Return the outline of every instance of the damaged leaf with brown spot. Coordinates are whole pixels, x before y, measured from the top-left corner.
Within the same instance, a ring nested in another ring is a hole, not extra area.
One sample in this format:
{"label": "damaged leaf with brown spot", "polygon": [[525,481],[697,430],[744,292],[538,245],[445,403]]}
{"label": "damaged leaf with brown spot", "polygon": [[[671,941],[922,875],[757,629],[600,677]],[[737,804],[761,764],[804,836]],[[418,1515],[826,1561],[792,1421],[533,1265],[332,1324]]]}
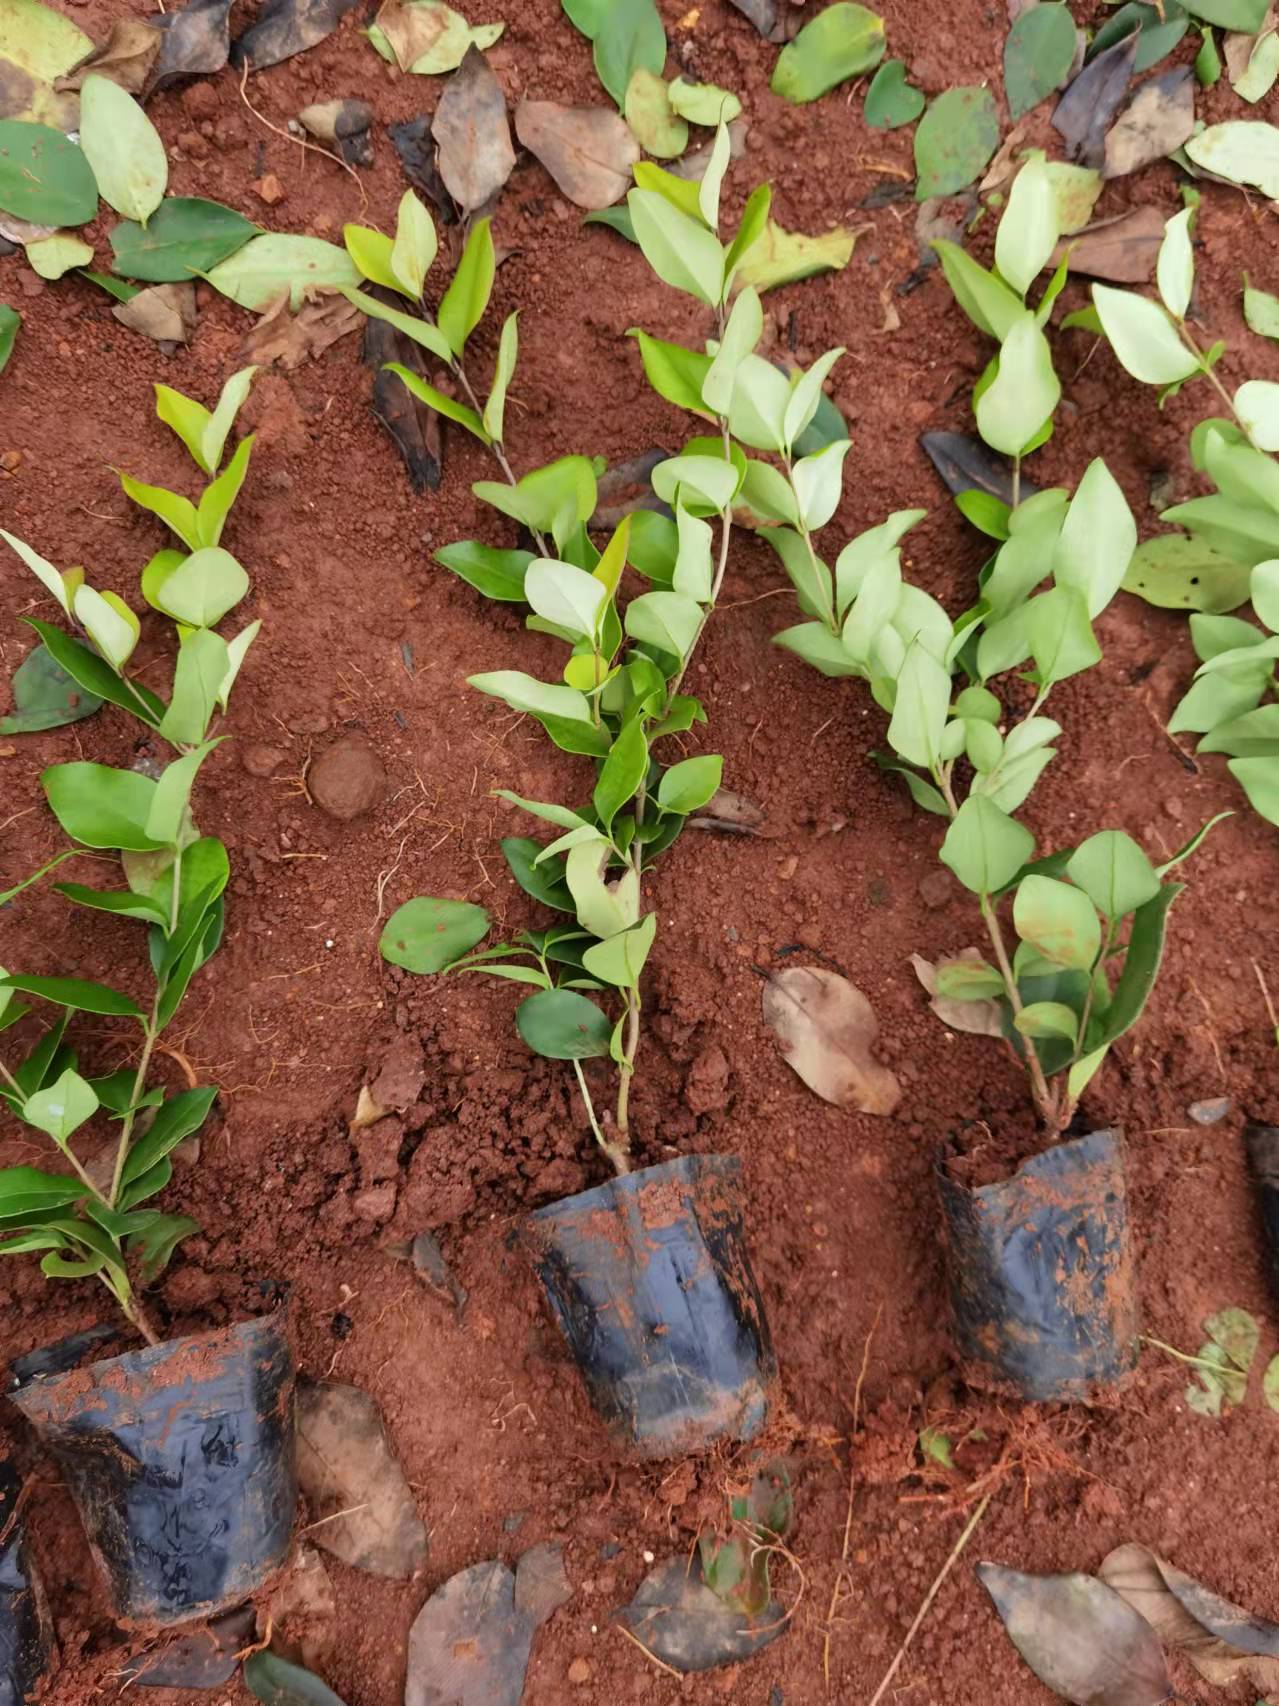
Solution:
{"label": "damaged leaf with brown spot", "polygon": [[938,974],[948,967],[982,963],[982,956],[976,948],[966,948],[953,958],[941,958],[934,964],[918,954],[911,954],[910,960],[919,982],[930,998],[929,1005],[936,1017],[950,1029],[964,1033],[997,1037],[1003,1036],[1002,1008],[999,1001],[993,998],[961,999],[939,992]]}
{"label": "damaged leaf with brown spot", "polygon": [[900,1084],[894,1074],[875,1059],[872,1052],[879,1025],[869,1002],[859,989],[838,974],[821,967],[791,967],[770,975],[763,990],[763,1018],[778,1039],[784,1058],[809,1088],[830,1104],[881,1116],[892,1113],[901,1098]]}
{"label": "damaged leaf with brown spot", "polygon": [[1171,154],[1189,139],[1194,130],[1196,80],[1192,66],[1183,66],[1144,81],[1105,138],[1103,174],[1106,179],[1127,175]]}

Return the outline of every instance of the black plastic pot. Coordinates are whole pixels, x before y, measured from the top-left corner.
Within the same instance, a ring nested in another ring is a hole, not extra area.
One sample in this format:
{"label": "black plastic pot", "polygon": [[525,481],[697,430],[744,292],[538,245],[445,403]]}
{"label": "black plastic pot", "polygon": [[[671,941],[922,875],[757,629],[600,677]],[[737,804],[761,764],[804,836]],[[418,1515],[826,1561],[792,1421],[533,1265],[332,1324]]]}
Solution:
{"label": "black plastic pot", "polygon": [[1138,1317],[1128,1220],[1122,1132],[1098,1131],[1057,1144],[1024,1163],[1005,1181],[970,1189],[952,1175],[953,1148],[942,1151],[938,1176],[947,1240],[950,1290],[960,1352],[1033,1401],[1075,1399],[1128,1373],[1136,1362]]}
{"label": "black plastic pot", "polygon": [[120,1619],[133,1624],[167,1625],[210,1616],[243,1602],[283,1560],[287,1553],[296,1504],[293,1364],[278,1317],[266,1317],[237,1326],[190,1336],[58,1374],[38,1375],[21,1382],[10,1396],[60,1463]]}
{"label": "black plastic pot", "polygon": [[0,1555],[0,1706],[21,1706],[29,1699],[46,1663],[50,1647],[51,1629],[43,1594],[29,1556],[24,1525],[18,1506],[20,1482],[10,1463],[0,1462]]}
{"label": "black plastic pot", "polygon": [[776,1366],[761,1299],[750,1266],[743,1229],[740,1164],[735,1158],[691,1156],[633,1173],[537,1211],[529,1219],[529,1243],[553,1312],[580,1368],[594,1405],[623,1446],[645,1457],[660,1458],[698,1450],[721,1438],[749,1440],[763,1427]]}
{"label": "black plastic pot", "polygon": [[1245,1131],[1245,1141],[1251,1170],[1258,1194],[1266,1251],[1266,1271],[1273,1293],[1279,1298],[1279,1127],[1251,1125]]}

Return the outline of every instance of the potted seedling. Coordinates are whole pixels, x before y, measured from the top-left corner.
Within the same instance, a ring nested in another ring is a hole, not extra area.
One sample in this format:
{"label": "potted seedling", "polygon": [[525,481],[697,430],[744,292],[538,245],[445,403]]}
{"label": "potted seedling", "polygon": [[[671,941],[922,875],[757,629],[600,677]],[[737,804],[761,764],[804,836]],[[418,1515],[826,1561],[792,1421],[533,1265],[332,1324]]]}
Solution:
{"label": "potted seedling", "polygon": [[[1053,686],[1094,665],[1102,656],[1092,625],[1124,580],[1137,532],[1120,488],[1100,460],[1091,464],[1074,495],[1054,488],[1010,508],[990,499],[980,523],[1001,542],[980,576],[978,601],[954,623],[936,601],[903,578],[900,542],[923,512],[903,511],[843,547],[832,572],[812,549],[805,583],[792,574],[811,619],[775,637],[827,674],[864,678],[889,720],[881,767],[902,775],[917,805],[948,820],[940,856],[973,897],[989,950],[923,969],[948,1022],[1000,1038],[1026,1071],[1035,1120],[1033,1134],[980,1131],[949,1139],[938,1164],[961,1349],[1030,1398],[1068,1397],[1123,1374],[1136,1359],[1137,1337],[1121,1133],[1077,1129],[1078,1100],[1114,1045],[1139,1017],[1158,974],[1169,907],[1180,889],[1167,875],[1203,838],[1157,869],[1129,836],[1113,829],[1035,861],[1033,836],[1014,817],[1053,756],[1062,726],[1043,712]],[[1034,696],[1021,719],[1011,723],[990,682],[1020,669]],[[799,540],[777,545],[784,562],[800,559]]]}
{"label": "potted seedling", "polygon": [[[528,1232],[543,1284],[600,1412],[624,1442],[646,1456],[670,1455],[724,1437],[751,1438],[763,1425],[775,1362],[745,1247],[737,1160],[694,1155],[639,1168],[630,1094],[642,1059],[645,967],[659,922],[646,893],[654,863],[719,788],[723,760],[711,753],[679,758],[676,742],[706,720],[705,708],[684,688],[689,665],[719,596],[729,558],[735,507],[744,505],[762,463],[747,462],[730,409],[746,373],[792,447],[814,416],[829,362],[791,378],[754,354],[764,323],[755,289],[733,291],[738,265],[768,217],[769,190],[755,190],[730,243],[719,240],[719,195],[730,147],[722,125],[704,179],[692,184],[654,167],[640,168],[628,203],[640,247],[660,279],[700,301],[713,318],[715,336],[704,354],[638,333],[645,369],[660,395],[705,417],[714,429],[653,469],[652,488],[672,513],[628,516],[599,551],[586,530],[595,500],[593,466],[582,457],[478,492],[543,539],[517,566],[490,547],[467,542],[472,583],[491,596],[523,600],[531,609],[528,627],[566,646],[555,681],[508,668],[470,677],[471,685],[541,723],[555,745],[594,762],[590,797],[572,806],[502,794],[559,833],[547,843],[514,836],[501,845],[515,883],[562,920],[480,948],[490,922],[485,909],[461,900],[419,898],[398,909],[381,939],[385,958],[416,973],[475,971],[529,986],[514,1015],[521,1038],[534,1052],[572,1065],[584,1118],[613,1179],[533,1214]],[[846,442],[794,462],[808,526],[828,520]],[[627,569],[649,584],[623,605]],[[660,1132],[647,1130],[639,1140],[650,1153]]]}
{"label": "potted seedling", "polygon": [[[167,703],[128,668],[142,624],[119,596],[94,589],[79,567],[61,571],[10,533],[2,535],[61,609],[66,626],[28,617],[68,704],[67,686],[128,711],[174,756],[155,774],[85,761],[52,765],[40,777],[46,800],[72,845],[0,899],[7,902],[61,863],[90,851],[97,862],[119,859],[122,886],[55,885],[70,903],[140,923],[147,930],[151,986],[144,998],[86,977],[12,972],[0,982],[0,1095],[10,1114],[49,1144],[52,1165],[0,1170],[0,1254],[39,1254],[47,1278],[99,1280],[146,1348],[85,1366],[59,1367],[56,1355],[19,1369],[11,1398],[59,1459],[120,1617],[136,1623],[175,1623],[241,1602],[285,1556],[295,1507],[291,1358],[274,1318],[165,1341],[142,1295],[196,1222],[153,1205],[172,1178],[172,1151],[202,1127],[218,1091],[211,1085],[170,1094],[151,1078],[157,1050],[193,980],[221,943],[228,860],[222,841],[200,833],[190,807],[196,775],[221,738],[211,732],[259,623],[226,640],[215,629],[249,591],[246,571],[218,542],[251,456],[252,438],[243,439],[219,475],[226,439],[254,375],[248,369],[230,380],[215,411],[158,386],[158,413],[178,433],[209,480],[197,501],[120,475],[127,494],[166,521],[186,549],[160,551],[141,573],[142,598],[177,625],[177,654]],[[81,1013],[123,1022],[129,1034],[126,1062],[109,1071],[82,1071],[74,1019]],[[5,1050],[33,1012],[53,1014],[22,1052]],[[83,714],[82,700],[62,720]]]}

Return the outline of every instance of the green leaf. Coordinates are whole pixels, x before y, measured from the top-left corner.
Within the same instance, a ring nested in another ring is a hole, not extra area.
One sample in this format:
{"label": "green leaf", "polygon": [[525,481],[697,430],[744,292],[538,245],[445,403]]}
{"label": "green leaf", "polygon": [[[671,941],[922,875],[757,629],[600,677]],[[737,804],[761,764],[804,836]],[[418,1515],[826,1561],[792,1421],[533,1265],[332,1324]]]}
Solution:
{"label": "green leaf", "polygon": [[205,628],[189,631],[180,643],[170,704],[159,727],[164,738],[178,745],[197,746],[203,741],[231,664],[230,649],[220,636]]}
{"label": "green leaf", "polygon": [[155,844],[176,846],[180,840],[196,775],[207,758],[221,741],[216,739],[207,742],[168,764],[156,782],[145,826],[145,832]]}
{"label": "green leaf", "polygon": [[700,503],[715,511],[722,511],[730,505],[740,485],[738,470],[732,463],[711,455],[685,452],[659,463],[651,470],[650,479],[654,491],[661,500],[674,506],[680,499],[688,505]]}
{"label": "green leaf", "polygon": [[198,197],[167,197],[157,207],[145,226],[131,219],[117,224],[109,234],[115,272],[148,283],[183,282],[208,273],[243,247],[261,228],[230,207]]}
{"label": "green leaf", "polygon": [[980,895],[988,895],[1001,889],[1012,880],[1032,856],[1035,839],[1026,829],[983,795],[971,795],[961,806],[945,836],[940,851],[941,859],[967,888]]}
{"label": "green leaf", "polygon": [[71,1135],[98,1111],[99,1101],[91,1086],[73,1068],[67,1068],[53,1085],[36,1092],[27,1099],[21,1110],[23,1120],[48,1134],[60,1148],[66,1148]]}
{"label": "green leaf", "polygon": [[1223,554],[1201,539],[1173,532],[1154,536],[1136,548],[1124,578],[1123,588],[1157,607],[1219,613],[1234,610],[1248,598],[1249,566]]}
{"label": "green leaf", "polygon": [[931,245],[941,262],[943,273],[959,305],[979,329],[1001,341],[1025,313],[1024,305],[1003,280],[971,258],[961,246],[947,239],[934,239]]}
{"label": "green leaf", "polygon": [[1042,688],[1050,687],[1096,664],[1102,655],[1091,626],[1083,594],[1069,587],[1057,587],[1032,599],[1026,607],[1027,633],[1039,683]]}
{"label": "green leaf", "polygon": [[1071,881],[1084,891],[1098,911],[1112,922],[1134,912],[1160,893],[1159,878],[1143,850],[1124,831],[1102,831],[1087,839],[1070,857],[1066,869]]}
{"label": "green leaf", "polygon": [[96,215],[99,194],[94,174],[83,151],[62,132],[42,124],[0,120],[0,208],[19,219],[42,226],[71,227],[83,225]]}
{"label": "green leaf", "polygon": [[915,198],[919,201],[949,195],[968,186],[984,171],[998,147],[1000,130],[996,104],[989,90],[976,87],[959,87],[946,91],[932,102],[915,132],[914,145],[917,178]]}
{"label": "green leaf", "polygon": [[1187,33],[1190,21],[1185,9],[1174,0],[1164,0],[1162,11],[1155,6],[1131,0],[1128,4],[1120,6],[1094,34],[1088,48],[1087,58],[1090,62],[1101,52],[1135,32],[1139,33],[1133,68],[1133,76],[1149,69],[1171,51]]}
{"label": "green leaf", "polygon": [[238,496],[246,476],[255,436],[251,434],[241,441],[226,469],[206,486],[197,505],[197,528],[200,546],[209,548],[217,546],[227,518]]}
{"label": "green leaf", "polygon": [[814,16],[779,54],[770,85],[771,92],[797,105],[813,101],[840,83],[871,70],[881,61],[885,52],[884,20],[863,6],[840,0]]}
{"label": "green leaf", "polygon": [[518,350],[518,310],[507,316],[501,331],[493,381],[483,412],[483,427],[493,442],[502,443],[505,405],[507,390],[515,369]]}
{"label": "green leaf", "polygon": [[590,725],[592,720],[589,702],[583,694],[569,687],[544,682],[518,671],[497,671],[468,677],[469,684],[482,692],[501,699],[513,709],[539,717],[547,716],[563,721],[579,722]]}
{"label": "green leaf", "polygon": [[601,769],[592,800],[604,831],[610,831],[616,814],[635,794],[648,770],[648,747],[641,721],[637,718],[625,724],[615,739]]}
{"label": "green leaf", "polygon": [[659,76],[664,67],[667,49],[666,35],[654,0],[611,0],[606,9],[597,16],[593,36],[595,69],[600,80],[619,108],[623,107],[628,86],[636,70],[642,68]]}
{"label": "green leaf", "polygon": [[724,277],[724,252],[715,235],[656,191],[637,188],[630,191],[627,200],[637,241],[648,263],[662,281],[714,308],[720,301]]}
{"label": "green leaf", "polygon": [[666,81],[661,76],[640,65],[633,72],[624,98],[624,114],[627,125],[646,152],[658,158],[673,158],[683,153],[689,141],[688,125],[674,110]]}
{"label": "green leaf", "polygon": [[144,1018],[142,1010],[130,997],[99,983],[80,979],[10,975],[0,979],[0,989],[7,988],[37,997],[68,1008],[102,1015]]}
{"label": "green leaf", "polygon": [[202,1127],[218,1094],[216,1085],[186,1090],[170,1097],[160,1107],[146,1133],[131,1145],[122,1174],[122,1184],[129,1185],[139,1180],[183,1141]]}
{"label": "green leaf", "polygon": [[[1050,259],[1060,236],[1056,201],[1045,158],[1036,152],[1027,160],[1015,177],[996,235],[995,256],[999,275],[1023,297]],[[1022,15],[1021,22],[1043,8],[1037,7]]]}
{"label": "green leaf", "polygon": [[890,745],[906,762],[931,772],[940,761],[942,733],[946,723],[951,695],[951,679],[948,671],[920,642],[909,647],[897,678],[895,702],[888,733]]}
{"label": "green leaf", "polygon": [[1167,221],[1157,260],[1156,282],[1160,297],[1169,314],[1178,320],[1184,319],[1189,310],[1194,284],[1194,261],[1190,235],[1190,224],[1196,209],[1188,207]]}
{"label": "green leaf", "polygon": [[379,941],[379,950],[384,960],[416,973],[431,973],[443,971],[475,945],[487,932],[491,921],[485,909],[472,903],[429,897],[417,897],[400,906],[387,922]]}
{"label": "green leaf", "polygon": [[0,304],[0,373],[2,373],[12,353],[18,330],[21,324],[21,315],[14,309],[4,304]]}
{"label": "green leaf", "polygon": [[84,1196],[84,1186],[78,1179],[65,1175],[46,1173],[31,1167],[19,1166],[0,1169],[0,1227],[30,1224]]}
{"label": "green leaf", "polygon": [[252,1652],[244,1662],[243,1671],[244,1684],[251,1694],[266,1706],[345,1706],[345,1702],[312,1672],[279,1656],[267,1647]]}
{"label": "green leaf", "polygon": [[248,593],[249,581],[244,569],[232,555],[220,547],[208,547],[195,550],[176,564],[159,580],[151,600],[158,608],[175,620],[196,628],[213,627]]}
{"label": "green leaf", "polygon": [[1128,373],[1144,383],[1161,386],[1181,382],[1198,370],[1198,360],[1183,343],[1164,309],[1147,298],[1101,284],[1093,284],[1093,300],[1105,334],[1118,360]]}
{"label": "green leaf", "polygon": [[477,541],[463,541],[442,548],[435,553],[435,560],[453,572],[483,595],[496,601],[525,602],[524,584],[526,571],[534,558],[533,552],[518,549],[499,550]]}
{"label": "green leaf", "polygon": [[730,124],[741,115],[742,104],[738,96],[730,91],[713,84],[691,83],[678,76],[669,85],[669,103],[674,112],[690,122],[713,129],[721,123]]}
{"label": "green leaf", "polygon": [[1100,1043],[1109,1046],[1137,1023],[1154,987],[1163,954],[1168,911],[1182,890],[1182,884],[1166,883],[1159,886],[1155,894],[1137,907],[1134,913],[1122,971],[1103,1021]]}
{"label": "green leaf", "polygon": [[1033,314],[1027,310],[1012,324],[1001,346],[995,378],[975,400],[976,421],[982,437],[991,447],[1013,457],[1025,453],[1055,409],[1062,393],[1053,367],[1050,347]]}
{"label": "green leaf", "polygon": [[1004,83],[1011,116],[1016,121],[1064,83],[1070,72],[1076,48],[1076,29],[1069,9],[1064,3],[1033,4],[1016,18],[1006,40],[1004,54]]}
{"label": "green leaf", "polygon": [[512,838],[503,838],[499,844],[514,879],[524,891],[544,904],[565,912],[574,911],[572,898],[561,877],[556,877],[548,866],[535,863],[542,850],[539,844],[530,838]]}
{"label": "green leaf", "polygon": [[105,661],[60,630],[31,617],[24,617],[24,621],[36,631],[55,662],[85,690],[99,699],[108,701],[130,711],[152,727],[158,727],[164,713],[163,703],[149,690],[136,683],[127,688]]}
{"label": "green leaf", "polygon": [[1182,0],[1186,10],[1196,17],[1225,29],[1254,35],[1261,29],[1267,11],[1267,0]]}
{"label": "green leaf", "polygon": [[722,781],[723,760],[721,755],[702,755],[680,761],[664,772],[658,786],[658,803],[663,810],[686,816],[701,809],[717,793]]}
{"label": "green leaf", "polygon": [[1192,500],[1161,512],[1161,519],[1182,525],[1213,548],[1250,566],[1256,562],[1279,554],[1279,516],[1270,510],[1216,495]]}
{"label": "green leaf", "polygon": [[158,784],[142,774],[91,763],[80,762],[53,766],[43,771],[40,780],[50,806],[62,827],[71,838],[85,846],[138,851],[154,849],[162,844],[148,834],[145,827]]}
{"label": "green leaf", "polygon": [[923,92],[907,82],[907,67],[902,60],[888,59],[880,65],[867,90],[863,112],[864,122],[871,128],[895,129],[915,121],[924,111],[926,101]]}
{"label": "green leaf", "polygon": [[15,671],[11,683],[14,711],[0,719],[0,736],[37,732],[70,724],[94,713],[104,701],[84,690],[56,661],[48,649],[41,643],[31,651]]}
{"label": "green leaf", "polygon": [[602,209],[594,210],[586,214],[582,221],[582,225],[605,225],[632,243],[637,243],[629,210],[624,204]]}
{"label": "green leaf", "polygon": [[[737,372],[744,359],[754,351],[763,331],[763,318],[757,291],[747,287],[738,296],[729,315],[717,352],[703,376],[699,403],[716,415],[724,417],[729,414]],[[771,448],[781,450],[782,444],[780,436]]]}
{"label": "green leaf", "polygon": [[1267,821],[1279,825],[1279,757],[1268,755],[1233,758],[1227,767],[1243,789],[1254,810]]}
{"label": "green leaf", "polygon": [[122,488],[132,501],[161,519],[192,552],[201,546],[196,508],[186,497],[161,487],[150,485],[120,471],[119,476]]}
{"label": "green leaf", "polygon": [[220,465],[227,436],[238,412],[248,394],[258,368],[248,367],[234,374],[224,385],[215,411],[210,411],[198,402],[165,385],[155,384],[156,414],[182,441],[201,470],[208,475],[214,475]]}
{"label": "green leaf", "polygon": [[[1245,272],[1244,279],[1243,305],[1245,321],[1254,333],[1279,341],[1279,297],[1251,285]],[[4,363],[0,357],[0,368]]]}
{"label": "green leaf", "polygon": [[1019,883],[1014,900],[1014,926],[1022,940],[1029,943],[1045,958],[1059,965],[1082,970],[1089,970],[1096,960],[1101,947],[1101,928],[1095,907],[1082,889],[1032,872]]}
{"label": "green leaf", "polygon": [[397,375],[413,395],[437,413],[461,425],[487,446],[491,441],[480,417],[474,410],[439,391],[402,364],[393,362],[385,364],[384,369]]}
{"label": "green leaf", "polygon": [[72,883],[59,883],[54,885],[55,890],[73,902],[89,908],[168,926],[168,916],[152,898],[136,894],[132,890],[114,891],[103,891]]}
{"label": "green leaf", "polygon": [[1077,1100],[1100,1068],[1109,1052],[1109,1045],[1103,1045],[1080,1057],[1070,1067],[1067,1079],[1067,1094],[1073,1100]]}
{"label": "green leaf", "polygon": [[537,993],[521,1002],[516,1011],[516,1023],[520,1036],[535,1053],[551,1059],[570,1060],[607,1056],[612,1027],[603,1011],[586,997],[567,989],[553,989]]}
{"label": "green leaf", "polygon": [[1194,69],[1196,77],[1201,86],[1208,87],[1214,86],[1221,79],[1222,63],[1212,29],[1201,25],[1201,44],[1194,60]]}
{"label": "green leaf", "polygon": [[125,217],[145,224],[162,201],[168,180],[168,162],[164,144],[140,104],[126,90],[107,77],[94,72],[85,78],[80,95],[80,143],[104,200]]}
{"label": "green leaf", "polygon": [[636,188],[659,195],[677,210],[709,230],[709,224],[703,214],[701,202],[701,181],[696,178],[687,178],[656,165],[650,161],[639,161],[631,168]]}
{"label": "green leaf", "polygon": [[263,313],[286,288],[290,294],[290,308],[296,312],[307,289],[340,289],[360,284],[360,274],[344,249],[317,237],[272,232],[256,236],[204,275],[209,284],[242,307]]}
{"label": "green leaf", "polygon": [[411,314],[382,303],[372,296],[358,289],[346,288],[341,292],[352,304],[358,307],[368,316],[388,323],[446,363],[451,362],[452,352],[447,339],[437,326],[419,315]]}
{"label": "green leaf", "polygon": [[1260,450],[1271,452],[1279,450],[1279,383],[1265,380],[1250,380],[1239,386],[1234,395],[1234,406],[1240,422]]}
{"label": "green leaf", "polygon": [[636,988],[654,940],[657,926],[657,913],[650,913],[634,927],[588,947],[582,955],[582,967],[589,975],[604,983],[623,988]]}
{"label": "green leaf", "polygon": [[1025,1006],[1013,1019],[1014,1028],[1021,1034],[1036,1039],[1063,1038],[1073,1044],[1078,1033],[1078,1018],[1073,1009],[1063,1003],[1041,1000]]}
{"label": "green leaf", "polygon": [[52,281],[59,279],[74,267],[82,267],[95,258],[92,246],[76,236],[63,232],[55,232],[46,238],[28,241],[25,248],[27,262],[39,277]]}
{"label": "green leaf", "polygon": [[851,258],[857,233],[841,226],[816,237],[788,231],[770,218],[761,233],[741,257],[736,269],[736,281],[740,286],[752,285],[761,293],[829,271],[844,270]]}
{"label": "green leaf", "polygon": [[430,214],[410,188],[402,195],[397,212],[396,232],[391,257],[391,269],[401,289],[415,300],[421,297],[426,275],[438,252],[438,238]]}
{"label": "green leaf", "polygon": [[470,335],[486,310],[495,278],[496,260],[489,218],[483,218],[472,224],[459,264],[439,306],[437,322],[455,356],[460,356]]}
{"label": "green leaf", "polygon": [[682,660],[687,654],[695,640],[703,619],[702,609],[695,601],[674,592],[660,590],[642,594],[631,601],[625,612],[626,633],[639,642],[651,645]]}

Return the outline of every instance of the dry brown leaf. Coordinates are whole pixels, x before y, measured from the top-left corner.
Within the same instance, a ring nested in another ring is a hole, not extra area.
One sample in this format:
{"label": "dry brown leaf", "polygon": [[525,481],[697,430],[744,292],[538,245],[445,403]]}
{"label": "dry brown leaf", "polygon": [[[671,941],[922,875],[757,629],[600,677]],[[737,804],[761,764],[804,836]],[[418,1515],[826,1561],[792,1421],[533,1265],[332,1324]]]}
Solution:
{"label": "dry brown leaf", "polygon": [[934,1014],[950,1029],[964,1033],[1001,1037],[1003,1033],[1001,1009],[997,1000],[961,1001],[937,995],[937,972],[940,967],[956,961],[980,961],[984,958],[977,948],[964,948],[958,955],[944,957],[933,963],[914,953],[909,958],[920,983],[930,998],[929,1005]]}
{"label": "dry brown leaf", "polygon": [[728,789],[720,788],[697,814],[687,820],[690,827],[723,830],[733,833],[756,835],[767,833],[761,829],[766,814],[759,805],[745,796]]}
{"label": "dry brown leaf", "polygon": [[549,101],[522,101],[515,111],[515,130],[520,141],[547,170],[563,193],[575,204],[589,210],[600,210],[619,200],[631,186],[631,166],[640,159],[640,148],[630,129],[614,109],[602,107],[575,107]]}
{"label": "dry brown leaf", "polygon": [[[1012,178],[1017,167],[1016,156],[1021,148],[1028,128],[1027,122],[1023,120],[1012,128],[1002,142],[979,186],[979,193],[984,195],[1001,188]],[[1032,5],[1036,0],[1028,0]]]}
{"label": "dry brown leaf", "polygon": [[1159,249],[1164,235],[1166,215],[1155,206],[1144,204],[1124,215],[1094,224],[1055,249],[1050,265],[1056,267],[1069,247],[1070,271],[1113,282],[1137,284],[1150,281],[1154,277]]}
{"label": "dry brown leaf", "polygon": [[1128,1543],[1112,1551],[1101,1564],[1098,1574],[1125,1602],[1147,1620],[1165,1645],[1183,1653],[1208,1683],[1222,1688],[1242,1678],[1264,1693],[1279,1691],[1279,1628],[1251,1616],[1241,1608],[1210,1593],[1142,1544]]}
{"label": "dry brown leaf", "polygon": [[53,85],[58,90],[79,90],[88,74],[101,75],[136,97],[145,88],[162,45],[162,34],[149,20],[134,18],[116,19],[107,40]]}
{"label": "dry brown leaf", "polygon": [[1196,81],[1192,66],[1182,66],[1144,82],[1105,137],[1102,173],[1106,179],[1128,175],[1170,154],[1188,140],[1194,131]]}
{"label": "dry brown leaf", "polygon": [[307,359],[316,359],[341,338],[362,327],[364,319],[361,310],[335,290],[307,290],[296,315],[289,312],[290,291],[285,289],[259,318],[245,339],[241,352],[243,359],[262,365],[277,362],[288,371],[294,369]]}
{"label": "dry brown leaf", "polygon": [[353,1133],[377,1122],[390,1111],[375,1101],[367,1085],[362,1085],[358,1094],[356,1108],[349,1125],[349,1132]]}
{"label": "dry brown leaf", "polygon": [[128,302],[116,304],[111,311],[114,317],[127,327],[158,342],[187,343],[196,324],[197,314],[194,282],[158,284],[142,290]]}
{"label": "dry brown leaf", "polygon": [[58,228],[40,225],[21,220],[0,210],[0,236],[20,246],[39,241],[54,234]]}
{"label": "dry brown leaf", "polygon": [[313,1542],[354,1567],[395,1579],[409,1580],[427,1559],[427,1534],[402,1471],[390,1445],[376,1401],[360,1389],[340,1382],[299,1382],[297,1405],[299,1484],[311,1508]]}
{"label": "dry brown leaf", "polygon": [[872,1114],[891,1114],[900,1100],[901,1088],[894,1074],[875,1060],[871,1049],[879,1027],[868,999],[843,976],[820,967],[792,967],[770,975],[763,992],[763,1017],[778,1039],[784,1056],[797,1075],[826,1102]]}
{"label": "dry brown leaf", "polygon": [[505,184],[516,163],[503,92],[483,53],[472,46],[444,90],[432,120],[432,131],[438,151],[438,167],[446,187],[465,215],[489,201]]}
{"label": "dry brown leaf", "polygon": [[372,107],[364,100],[349,98],[313,104],[300,111],[297,119],[311,135],[335,148],[340,157],[351,165],[371,165],[374,159],[370,136],[374,115]]}

